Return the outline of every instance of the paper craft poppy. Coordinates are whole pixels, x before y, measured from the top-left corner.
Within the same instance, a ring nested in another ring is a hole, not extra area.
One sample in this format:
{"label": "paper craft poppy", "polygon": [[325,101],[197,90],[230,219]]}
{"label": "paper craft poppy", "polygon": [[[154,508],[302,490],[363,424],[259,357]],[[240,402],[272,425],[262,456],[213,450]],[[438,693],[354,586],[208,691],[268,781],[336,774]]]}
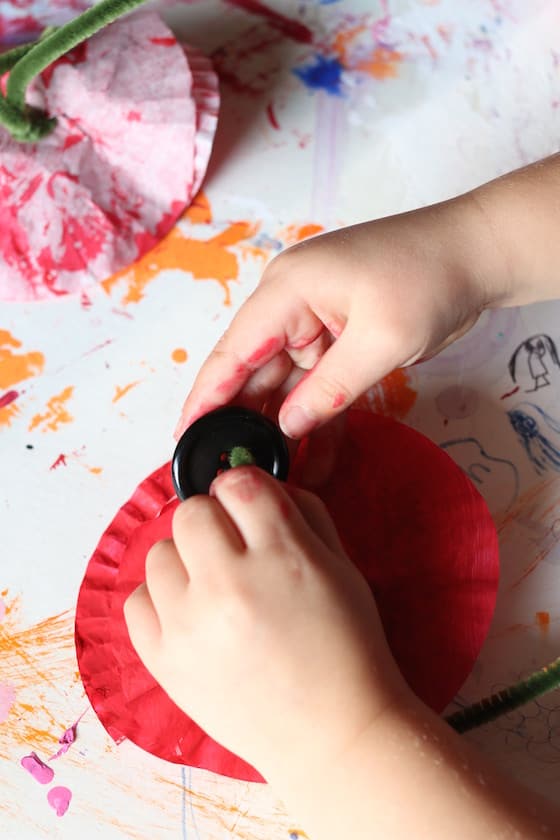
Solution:
{"label": "paper craft poppy", "polygon": [[208,59],[190,47],[182,47],[157,14],[141,12],[116,21],[47,68],[28,88],[27,103],[57,120],[53,131],[35,143],[21,143],[0,126],[0,300],[35,300],[80,291],[135,261],[167,233],[199,188],[209,160],[219,105],[218,82]]}
{"label": "paper craft poppy", "polygon": [[[348,413],[344,446],[331,479],[320,491],[350,555],[367,578],[373,590],[391,650],[412,690],[437,712],[444,710],[470,672],[486,636],[495,605],[499,569],[496,531],[484,500],[449,456],[417,432],[392,420],[356,410]],[[131,644],[123,616],[124,600],[144,579],[146,553],[154,542],[170,536],[173,511],[178,504],[173,489],[169,463],[142,482],[108,527],[90,561],[79,594],[76,617],[76,641],[79,669],[90,701],[105,728],[116,741],[127,738],[148,751],[169,761],[200,767],[243,780],[263,781],[254,769],[210,739],[193,721],[180,711],[142,665]]]}

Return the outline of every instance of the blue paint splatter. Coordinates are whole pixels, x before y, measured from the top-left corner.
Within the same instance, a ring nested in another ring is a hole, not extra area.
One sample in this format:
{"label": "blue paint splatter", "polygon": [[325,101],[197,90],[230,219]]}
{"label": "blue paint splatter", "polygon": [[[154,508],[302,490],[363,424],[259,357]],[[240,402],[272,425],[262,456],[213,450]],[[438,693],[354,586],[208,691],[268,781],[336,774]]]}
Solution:
{"label": "blue paint splatter", "polygon": [[307,66],[293,69],[293,73],[311,90],[324,90],[333,95],[341,95],[341,84],[343,67],[336,58],[330,58],[317,54],[315,57],[315,63]]}
{"label": "blue paint splatter", "polygon": [[539,475],[550,468],[560,472],[560,436],[554,444],[549,438],[555,435],[560,435],[560,423],[535,404],[529,403],[524,403],[507,413],[513,429]]}

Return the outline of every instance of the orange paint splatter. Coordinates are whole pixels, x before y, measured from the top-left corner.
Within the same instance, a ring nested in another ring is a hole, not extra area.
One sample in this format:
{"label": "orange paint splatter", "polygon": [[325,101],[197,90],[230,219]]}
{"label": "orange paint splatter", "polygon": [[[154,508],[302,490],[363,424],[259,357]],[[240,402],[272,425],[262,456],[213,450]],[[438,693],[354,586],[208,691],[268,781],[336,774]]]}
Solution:
{"label": "orange paint splatter", "polygon": [[6,330],[0,330],[0,390],[4,390],[24,380],[32,377],[42,372],[45,360],[43,354],[37,351],[31,351],[24,353],[13,352],[22,347],[21,342],[15,338]]}
{"label": "orange paint splatter", "polygon": [[212,222],[212,213],[210,204],[208,199],[203,192],[199,192],[194,198],[191,204],[187,209],[183,217],[195,224],[208,224]]}
{"label": "orange paint splatter", "polygon": [[348,56],[349,48],[358,35],[365,31],[365,25],[359,25],[342,31],[337,34],[332,45],[332,51],[343,65],[347,66],[349,65]]}
{"label": "orange paint splatter", "polygon": [[377,79],[382,80],[389,78],[394,78],[398,76],[399,63],[403,60],[403,54],[395,50],[392,50],[382,46],[377,46],[372,55],[367,59],[359,63],[356,68],[357,69],[367,73]]}
{"label": "orange paint splatter", "polygon": [[121,399],[132,389],[139,384],[140,381],[134,381],[122,387],[117,386],[115,389],[115,393],[112,400],[112,403],[115,403]]}
{"label": "orange paint splatter", "polygon": [[278,237],[287,245],[293,245],[310,237],[323,232],[324,228],[322,225],[311,223],[301,225],[291,224],[279,232]]}
{"label": "orange paint splatter", "polygon": [[237,256],[228,249],[254,236],[259,226],[242,220],[232,224],[220,233],[206,240],[185,237],[178,228],[174,228],[157,246],[134,265],[114,275],[101,284],[108,293],[122,280],[126,280],[128,288],[121,302],[125,304],[139,301],[143,298],[146,286],[164,269],[181,270],[191,273],[195,280],[215,280],[224,291],[224,305],[229,306],[231,302],[229,283],[238,279],[239,265]]}
{"label": "orange paint splatter", "polygon": [[15,689],[15,698],[4,725],[0,729],[0,757],[13,759],[23,749],[49,753],[53,751],[60,733],[60,721],[52,711],[46,708],[41,699],[44,689],[48,687],[62,703],[68,690],[77,683],[74,677],[75,661],[73,630],[73,616],[69,611],[50,617],[30,627],[23,629],[19,628],[20,603],[16,598],[6,604],[4,620],[0,625],[0,659],[3,671]]}
{"label": "orange paint splatter", "polygon": [[356,408],[361,408],[398,419],[404,418],[415,404],[417,397],[417,393],[410,385],[410,377],[406,369],[398,368],[383,379],[355,402]]}
{"label": "orange paint splatter", "polygon": [[183,348],[177,348],[172,352],[171,357],[174,362],[178,364],[182,364],[186,362],[188,358],[188,352]]}
{"label": "orange paint splatter", "polygon": [[33,417],[29,426],[29,432],[42,425],[42,432],[51,431],[57,431],[60,425],[72,422],[73,418],[66,408],[66,404],[73,394],[74,386],[68,386],[59,394],[53,397],[49,400],[44,414],[37,414]]}
{"label": "orange paint splatter", "polygon": [[536,621],[539,628],[543,637],[547,637],[550,624],[550,615],[548,611],[537,611],[535,614]]}
{"label": "orange paint splatter", "polygon": [[8,427],[11,425],[12,421],[19,413],[19,409],[15,402],[1,408],[0,409],[0,426],[4,426]]}

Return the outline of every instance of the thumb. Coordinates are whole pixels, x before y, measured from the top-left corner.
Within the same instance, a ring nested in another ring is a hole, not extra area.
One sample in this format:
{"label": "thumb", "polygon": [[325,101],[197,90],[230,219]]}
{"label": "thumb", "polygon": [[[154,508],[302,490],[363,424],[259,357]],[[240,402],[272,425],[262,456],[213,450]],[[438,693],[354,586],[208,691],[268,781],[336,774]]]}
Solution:
{"label": "thumb", "polygon": [[348,325],[342,334],[327,351],[312,370],[288,395],[279,412],[279,423],[284,434],[291,438],[299,439],[345,410],[364,392],[397,366],[401,360],[397,352],[379,346],[379,341],[364,341],[364,330],[349,329]]}

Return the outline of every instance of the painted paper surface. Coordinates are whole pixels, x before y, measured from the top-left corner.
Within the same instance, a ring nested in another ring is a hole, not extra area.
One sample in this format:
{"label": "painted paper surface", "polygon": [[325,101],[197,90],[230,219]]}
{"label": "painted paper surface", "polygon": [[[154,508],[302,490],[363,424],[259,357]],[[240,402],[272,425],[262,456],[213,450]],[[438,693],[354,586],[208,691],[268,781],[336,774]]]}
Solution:
{"label": "painted paper surface", "polygon": [[[29,102],[58,119],[54,131],[35,145],[20,144],[0,127],[0,300],[36,300],[82,291],[127,265],[151,248],[169,229],[199,189],[208,161],[215,129],[219,99],[216,78],[207,59],[199,51],[182,47],[156,14],[137,13],[113,24],[49,68],[31,86]],[[119,59],[124,52],[128,61]]]}

